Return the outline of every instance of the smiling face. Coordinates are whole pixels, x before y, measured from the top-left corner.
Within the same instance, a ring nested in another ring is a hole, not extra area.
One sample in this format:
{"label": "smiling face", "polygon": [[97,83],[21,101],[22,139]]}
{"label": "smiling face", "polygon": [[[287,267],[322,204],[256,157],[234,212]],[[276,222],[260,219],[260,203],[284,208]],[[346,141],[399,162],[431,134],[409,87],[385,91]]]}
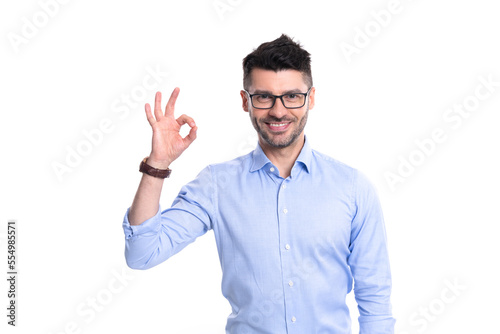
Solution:
{"label": "smiling face", "polygon": [[[307,122],[308,111],[313,108],[315,90],[313,86],[303,107],[295,109],[286,109],[280,99],[276,99],[274,106],[270,109],[259,109],[253,108],[248,95],[245,91],[241,91],[243,105],[243,109],[249,113],[252,123],[259,136],[259,141],[262,146],[278,149],[288,147],[299,142],[303,144],[304,132],[304,128]],[[306,93],[309,88],[304,81],[302,73],[296,70],[282,70],[277,72],[270,70],[265,70],[258,68],[254,68],[251,73],[251,84],[248,89],[249,94],[266,94],[279,95],[295,93]]]}

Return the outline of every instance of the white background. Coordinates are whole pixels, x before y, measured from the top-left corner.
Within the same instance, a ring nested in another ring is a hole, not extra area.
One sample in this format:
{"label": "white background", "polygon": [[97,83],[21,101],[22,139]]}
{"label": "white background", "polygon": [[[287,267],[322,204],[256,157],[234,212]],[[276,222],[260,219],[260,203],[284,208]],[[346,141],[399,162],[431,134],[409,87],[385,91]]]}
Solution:
{"label": "white background", "polygon": [[[192,179],[207,164],[231,159],[253,149],[257,140],[246,113],[241,110],[239,91],[242,87],[241,59],[260,44],[286,33],[298,40],[311,54],[317,101],[305,130],[314,148],[363,171],[377,187],[385,213],[393,276],[393,304],[397,333],[492,333],[498,330],[499,294],[498,254],[499,146],[500,86],[454,129],[443,117],[448,109],[474,95],[480,76],[500,82],[499,13],[492,0],[457,1],[401,0],[398,10],[378,32],[373,14],[388,8],[390,1],[308,1],[220,0],[230,8],[217,12],[213,0],[169,1],[69,1],[52,8],[52,16],[45,15],[39,2],[33,0],[1,3],[0,123],[1,167],[0,180],[1,268],[6,275],[6,224],[9,219],[18,220],[18,327],[6,326],[7,281],[0,282],[1,333],[223,333],[230,307],[220,294],[221,272],[212,231],[168,261],[148,271],[134,271],[125,267],[122,220],[140,181],[139,161],[150,152],[151,131],[144,114],[144,102],[152,103],[157,89],[167,97],[176,85],[181,88],[175,114],[186,113],[195,119],[199,128],[197,140],[173,166],[172,178],[165,183],[161,204],[168,207],[182,185]],[[418,148],[414,141],[429,138],[435,128],[441,128],[447,137],[392,190],[383,174],[397,172],[400,156],[407,159]],[[84,148],[87,132],[97,129],[104,119],[112,123],[111,129],[87,150],[87,155],[58,177],[53,164],[65,164],[70,149]],[[140,96],[147,67],[169,73],[157,87]],[[360,30],[372,28],[368,43],[348,58],[341,50],[342,42],[354,46]],[[125,94],[137,97],[127,115],[114,112]],[[353,333],[357,332],[357,311],[351,295]],[[26,21],[39,25],[29,36]],[[97,299],[99,311],[91,309],[90,300]],[[13,36],[25,38],[21,44],[12,43]],[[125,281],[115,281],[116,274],[125,275]],[[450,291],[449,284],[460,286]]]}

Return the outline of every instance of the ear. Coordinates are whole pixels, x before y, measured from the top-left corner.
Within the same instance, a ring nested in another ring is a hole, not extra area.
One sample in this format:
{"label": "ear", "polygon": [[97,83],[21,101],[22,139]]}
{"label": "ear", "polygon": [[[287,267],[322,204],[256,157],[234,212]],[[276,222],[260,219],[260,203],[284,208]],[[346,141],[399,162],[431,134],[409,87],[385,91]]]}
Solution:
{"label": "ear", "polygon": [[313,109],[313,108],[315,104],[315,87],[312,87],[310,92],[309,95],[309,109]]}
{"label": "ear", "polygon": [[245,112],[248,112],[248,105],[249,101],[248,100],[248,94],[243,90],[241,90],[240,93],[240,95],[242,99],[242,107]]}

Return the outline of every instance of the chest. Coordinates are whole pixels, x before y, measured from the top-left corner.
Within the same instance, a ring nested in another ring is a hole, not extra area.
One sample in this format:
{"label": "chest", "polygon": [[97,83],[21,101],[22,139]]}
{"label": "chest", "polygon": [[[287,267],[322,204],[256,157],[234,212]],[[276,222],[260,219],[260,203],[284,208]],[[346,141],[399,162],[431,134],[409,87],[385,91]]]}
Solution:
{"label": "chest", "polygon": [[320,252],[347,252],[350,241],[352,214],[351,200],[349,192],[337,185],[334,180],[329,180],[322,178],[310,178],[284,179],[264,174],[258,174],[251,178],[242,180],[234,179],[231,186],[219,190],[218,197],[218,218],[214,230],[222,247],[230,245],[231,251],[236,252],[241,251],[264,256],[279,255],[280,251],[293,244],[294,250],[309,254]]}

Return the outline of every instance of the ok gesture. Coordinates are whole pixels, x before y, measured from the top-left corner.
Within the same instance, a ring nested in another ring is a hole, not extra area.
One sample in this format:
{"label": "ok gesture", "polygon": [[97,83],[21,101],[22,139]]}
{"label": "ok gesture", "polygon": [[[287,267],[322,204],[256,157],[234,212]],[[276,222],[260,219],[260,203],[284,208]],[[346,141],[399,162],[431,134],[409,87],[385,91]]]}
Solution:
{"label": "ok gesture", "polygon": [[[145,109],[147,119],[153,130],[152,146],[152,150],[148,160],[148,164],[159,169],[166,169],[176,159],[180,156],[183,152],[196,138],[196,134],[197,128],[193,119],[184,114],[175,119],[174,115],[175,103],[179,94],[180,88],[175,88],[172,93],[165,108],[165,112],[162,112],[161,105],[161,93],[157,92],[155,97],[154,116],[152,114],[150,105],[146,102]],[[185,123],[191,128],[189,134],[183,138],[179,133],[181,128]]]}

